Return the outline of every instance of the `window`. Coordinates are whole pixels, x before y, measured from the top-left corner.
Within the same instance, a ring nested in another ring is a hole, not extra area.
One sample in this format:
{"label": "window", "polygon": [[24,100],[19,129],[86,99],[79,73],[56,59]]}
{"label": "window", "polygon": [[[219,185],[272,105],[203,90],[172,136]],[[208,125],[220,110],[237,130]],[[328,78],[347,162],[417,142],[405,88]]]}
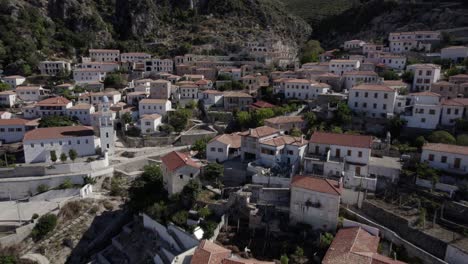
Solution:
{"label": "window", "polygon": [[352,155],[352,151],[350,150],[347,151],[347,156],[351,156]]}
{"label": "window", "polygon": [[354,105],[354,107],[358,107],[358,102],[355,102]]}
{"label": "window", "polygon": [[365,92],[364,97],[367,98],[368,96],[368,92]]}
{"label": "window", "polygon": [[218,148],[218,152],[222,153],[223,151],[223,149],[222,148]]}
{"label": "window", "polygon": [[448,162],[447,161],[447,157],[446,156],[442,156],[441,158],[441,162],[444,163]]}
{"label": "window", "polygon": [[17,132],[21,132],[22,130],[22,128],[17,128],[16,130]]}
{"label": "window", "polygon": [[62,141],[59,141],[59,145],[62,145]]}
{"label": "window", "polygon": [[374,93],[374,98],[378,98],[378,93]]}
{"label": "window", "polygon": [[451,108],[448,108],[447,110],[447,114],[451,114]]}
{"label": "window", "polygon": [[106,133],[106,138],[110,137],[109,136],[109,133],[107,131]]}
{"label": "window", "polygon": [[388,98],[388,94],[386,93],[384,93],[384,99],[387,99]]}
{"label": "window", "polygon": [[358,157],[362,157],[362,151],[359,151],[358,153]]}
{"label": "window", "polygon": [[425,118],[421,118],[421,122],[424,123],[426,122],[426,119]]}
{"label": "window", "polygon": [[183,179],[183,175],[181,175],[183,174],[179,175],[180,179]]}
{"label": "window", "polygon": [[41,143],[41,147],[44,147],[44,143],[42,141]]}
{"label": "window", "polygon": [[209,149],[213,152],[217,151],[216,150],[216,148],[212,147]]}
{"label": "window", "polygon": [[31,148],[34,148],[34,144],[31,144]]}
{"label": "window", "polygon": [[428,158],[430,162],[431,161],[434,161],[434,154],[429,154]]}
{"label": "window", "polygon": [[387,108],[386,104],[383,104],[383,109],[386,110]]}
{"label": "window", "polygon": [[355,97],[359,97],[359,92],[355,92]]}
{"label": "window", "polygon": [[77,144],[80,144],[80,140],[77,140]]}
{"label": "window", "polygon": [[435,110],[434,109],[430,109],[429,112],[430,115],[435,115]]}

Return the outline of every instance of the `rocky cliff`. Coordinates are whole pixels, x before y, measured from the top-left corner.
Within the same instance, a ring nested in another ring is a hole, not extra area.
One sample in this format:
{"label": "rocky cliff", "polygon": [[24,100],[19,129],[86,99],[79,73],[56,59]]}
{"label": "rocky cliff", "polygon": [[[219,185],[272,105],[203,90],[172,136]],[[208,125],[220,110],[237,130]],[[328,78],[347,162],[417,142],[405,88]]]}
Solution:
{"label": "rocky cliff", "polygon": [[217,54],[238,50],[243,41],[253,40],[259,37],[266,39],[280,39],[294,47],[308,38],[311,32],[310,26],[302,19],[288,13],[285,9],[283,3],[277,0],[0,0],[0,62],[6,72],[27,74],[38,61],[46,57],[69,58],[83,54],[88,48],[118,48],[124,51],[145,51],[162,56],[174,55],[190,51],[196,46],[196,51]]}

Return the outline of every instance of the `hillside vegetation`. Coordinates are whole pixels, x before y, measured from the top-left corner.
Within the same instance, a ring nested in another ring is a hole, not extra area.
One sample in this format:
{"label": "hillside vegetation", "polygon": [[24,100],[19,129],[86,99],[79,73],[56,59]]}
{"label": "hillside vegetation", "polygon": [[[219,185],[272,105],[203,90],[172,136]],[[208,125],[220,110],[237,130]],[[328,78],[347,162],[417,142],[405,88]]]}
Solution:
{"label": "hillside vegetation", "polygon": [[189,6],[189,0],[167,0],[163,1],[143,0],[0,0],[0,67],[8,74],[30,74],[39,61],[46,58],[73,58],[83,55],[88,48],[117,48],[123,51],[146,51],[158,56],[171,56],[188,52],[206,52],[210,54],[221,54],[238,51],[245,41],[260,39],[280,39],[296,48],[310,36],[311,29],[308,23],[286,11],[283,3],[278,0],[205,0],[191,10]]}
{"label": "hillside vegetation", "polygon": [[301,17],[313,25],[326,18],[331,16],[338,15],[358,4],[359,4],[360,0],[336,0],[332,1],[328,0],[282,0],[285,4],[288,10],[292,13]]}

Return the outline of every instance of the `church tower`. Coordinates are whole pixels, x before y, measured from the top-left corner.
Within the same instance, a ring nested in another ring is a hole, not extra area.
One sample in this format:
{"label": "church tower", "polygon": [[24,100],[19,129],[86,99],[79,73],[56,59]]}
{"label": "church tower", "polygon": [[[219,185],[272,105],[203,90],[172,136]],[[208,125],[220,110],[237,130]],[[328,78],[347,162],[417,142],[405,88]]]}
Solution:
{"label": "church tower", "polygon": [[110,109],[110,105],[109,100],[107,96],[103,96],[103,99],[99,106],[100,112],[98,124],[98,127],[102,153],[104,153],[107,151],[108,155],[113,155],[115,150],[115,142],[116,138],[113,123],[112,112]]}

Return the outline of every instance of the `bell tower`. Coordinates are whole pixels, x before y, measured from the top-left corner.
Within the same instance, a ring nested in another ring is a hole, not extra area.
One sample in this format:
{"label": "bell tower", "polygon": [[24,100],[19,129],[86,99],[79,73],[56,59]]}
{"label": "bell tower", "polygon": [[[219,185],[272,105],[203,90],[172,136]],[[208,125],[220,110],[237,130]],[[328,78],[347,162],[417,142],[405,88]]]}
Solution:
{"label": "bell tower", "polygon": [[115,142],[116,138],[113,124],[112,111],[110,110],[110,106],[109,99],[105,95],[100,104],[99,109],[101,109],[99,117],[98,127],[102,153],[107,152],[110,156],[114,154],[115,146]]}

